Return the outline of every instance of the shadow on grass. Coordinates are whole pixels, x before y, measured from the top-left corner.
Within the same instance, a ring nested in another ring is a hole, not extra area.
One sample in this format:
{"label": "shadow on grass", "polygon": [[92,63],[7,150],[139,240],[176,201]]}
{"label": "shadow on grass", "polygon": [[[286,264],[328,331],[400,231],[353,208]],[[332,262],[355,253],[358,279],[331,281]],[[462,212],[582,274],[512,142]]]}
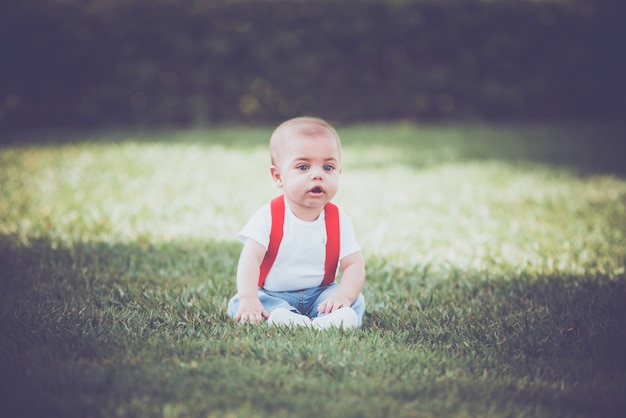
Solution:
{"label": "shadow on grass", "polygon": [[[169,342],[161,347],[164,351],[183,335],[191,337],[201,329],[206,333],[229,322],[224,309],[227,299],[235,292],[234,271],[240,246],[236,243],[196,242],[180,242],[159,244],[124,244],[86,243],[65,247],[43,239],[31,241],[28,245],[18,244],[16,237],[0,237],[0,375],[0,411],[7,416],[98,416],[99,405],[91,405],[96,398],[109,395],[116,402],[132,397],[133,382],[124,382],[119,388],[115,388],[115,379],[131,360],[134,354],[128,352],[142,347],[144,342],[161,338]],[[162,353],[154,352],[157,359]]]}
{"label": "shadow on grass", "polygon": [[[1,411],[17,416],[86,416],[133,399],[134,389],[149,380],[157,387],[145,395],[144,403],[162,404],[149,397],[176,397],[167,379],[139,377],[153,366],[183,355],[193,341],[204,340],[206,345],[229,344],[219,337],[234,331],[225,311],[226,303],[235,290],[234,275],[240,245],[236,243],[176,242],[158,245],[85,243],[63,248],[43,239],[21,246],[11,237],[0,237],[0,325]],[[481,274],[454,270],[431,275],[417,267],[386,270],[371,266],[365,292],[369,307],[362,332],[356,334],[364,345],[388,351],[382,359],[395,356],[394,346],[429,353],[431,371],[412,389],[401,388],[389,394],[398,402],[428,403],[437,407],[437,400],[459,402],[478,414],[486,412],[481,405],[487,402],[498,415],[535,405],[541,412],[552,411],[556,415],[611,416],[626,406],[623,395],[626,384],[626,339],[626,282],[623,278],[560,276],[543,277],[527,273],[485,280]],[[455,412],[454,406],[439,405]]]}
{"label": "shadow on grass", "polygon": [[402,164],[420,169],[444,163],[479,161],[502,161],[510,163],[537,164],[566,168],[582,175],[607,173],[622,176],[626,175],[626,167],[623,157],[626,153],[626,126],[622,124],[589,124],[568,122],[570,123],[529,123],[505,124],[501,123],[483,124],[479,123],[438,125],[425,125],[403,124],[359,126],[347,131],[344,138],[346,143],[362,146],[381,145],[381,137],[385,147],[397,147],[399,151],[388,164]]}
{"label": "shadow on grass", "polygon": [[[379,330],[399,342],[435,352],[448,359],[440,377],[446,379],[445,373],[476,376],[476,380],[469,384],[451,384],[468,399],[479,398],[487,402],[507,399],[522,406],[534,404],[559,416],[620,416],[626,407],[626,355],[626,325],[626,281],[624,277],[577,276],[556,274],[544,276],[530,272],[485,278],[485,272],[471,272],[452,269],[435,278],[419,266],[412,270],[388,269],[382,274],[372,270],[368,276],[369,292],[379,307],[370,309],[364,327],[370,330]],[[495,388],[492,379],[500,382]]]}
{"label": "shadow on grass", "polygon": [[[475,122],[463,124],[422,124],[399,122],[338,126],[344,146],[364,147],[377,146],[398,150],[393,159],[383,163],[393,165],[403,164],[420,169],[446,163],[474,161],[499,161],[538,164],[568,168],[580,174],[613,174],[626,177],[626,165],[623,157],[626,153],[626,125],[617,123],[588,123],[566,122],[524,123],[487,123]],[[134,131],[125,130],[65,131],[46,130],[14,134],[0,139],[0,146],[19,146],[40,145],[51,146],[67,144],[111,144],[129,142],[170,145],[190,144],[211,146],[215,145],[237,149],[247,149],[251,147],[266,147],[273,127],[269,126],[254,127],[225,125],[206,129],[170,130],[165,129]]]}

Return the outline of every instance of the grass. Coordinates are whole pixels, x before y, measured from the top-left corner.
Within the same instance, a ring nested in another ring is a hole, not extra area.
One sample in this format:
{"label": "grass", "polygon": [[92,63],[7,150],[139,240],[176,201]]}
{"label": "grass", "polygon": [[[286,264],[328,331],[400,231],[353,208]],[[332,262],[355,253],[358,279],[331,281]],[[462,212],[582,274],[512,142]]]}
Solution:
{"label": "grass", "polygon": [[0,150],[0,412],[4,416],[290,417],[315,415],[332,417],[531,416],[619,416],[626,406],[626,278],[626,172],[622,161],[626,145],[621,127],[580,125],[420,126],[406,124],[343,126],[344,171],[337,203],[351,215],[366,257],[368,277],[364,292],[369,306],[362,330],[318,332],[233,324],[225,314],[226,303],[235,291],[234,277],[240,245],[234,237],[251,213],[277,193],[269,178],[266,142],[270,129],[228,128],[164,132],[36,133],[8,141]]}

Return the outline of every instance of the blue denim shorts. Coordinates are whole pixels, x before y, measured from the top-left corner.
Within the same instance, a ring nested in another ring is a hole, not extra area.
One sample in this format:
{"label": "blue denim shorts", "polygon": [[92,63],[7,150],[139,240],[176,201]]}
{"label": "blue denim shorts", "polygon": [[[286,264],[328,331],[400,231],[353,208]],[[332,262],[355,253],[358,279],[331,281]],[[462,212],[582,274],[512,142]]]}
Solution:
{"label": "blue denim shorts", "polygon": [[[269,313],[278,308],[285,308],[297,313],[307,316],[312,319],[318,317],[317,309],[319,305],[332,295],[337,292],[339,284],[335,282],[329,285],[295,291],[276,292],[267,290],[262,288],[258,289],[259,298],[265,309]],[[350,307],[357,313],[359,324],[361,326],[363,316],[365,312],[365,301],[363,295],[361,293]],[[233,318],[235,317],[239,308],[239,299],[236,294],[230,301],[228,305],[228,314]]]}

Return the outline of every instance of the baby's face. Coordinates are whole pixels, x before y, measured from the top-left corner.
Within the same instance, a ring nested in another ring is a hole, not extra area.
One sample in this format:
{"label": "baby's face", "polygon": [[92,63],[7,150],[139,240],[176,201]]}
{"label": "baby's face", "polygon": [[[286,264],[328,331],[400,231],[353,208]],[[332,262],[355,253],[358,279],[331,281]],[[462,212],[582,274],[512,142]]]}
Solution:
{"label": "baby's face", "polygon": [[278,155],[278,159],[271,169],[272,175],[278,186],[282,188],[292,210],[298,217],[304,220],[315,220],[325,205],[335,196],[338,189],[339,177],[341,170],[339,145],[337,139],[329,134],[320,133],[312,136],[296,134],[281,141]]}

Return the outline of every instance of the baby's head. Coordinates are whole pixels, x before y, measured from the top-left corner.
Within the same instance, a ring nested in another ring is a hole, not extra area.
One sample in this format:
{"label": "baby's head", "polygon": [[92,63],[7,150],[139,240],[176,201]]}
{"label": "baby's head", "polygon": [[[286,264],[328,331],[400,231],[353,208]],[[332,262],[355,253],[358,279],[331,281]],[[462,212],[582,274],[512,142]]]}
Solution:
{"label": "baby's head", "polygon": [[290,208],[297,217],[306,221],[316,220],[325,206],[337,193],[341,171],[340,140],[335,130],[326,122],[320,119],[305,117],[299,117],[285,122],[276,128],[270,139],[270,152],[272,160],[270,171],[276,186],[282,189]]}
{"label": "baby's head", "polygon": [[275,129],[271,136],[269,146],[272,165],[278,166],[280,160],[281,152],[285,145],[289,141],[295,141],[303,137],[307,137],[311,138],[318,137],[325,137],[333,139],[337,144],[338,156],[340,159],[341,149],[341,145],[339,137],[335,129],[328,123],[322,119],[310,117],[297,117],[284,122]]}

